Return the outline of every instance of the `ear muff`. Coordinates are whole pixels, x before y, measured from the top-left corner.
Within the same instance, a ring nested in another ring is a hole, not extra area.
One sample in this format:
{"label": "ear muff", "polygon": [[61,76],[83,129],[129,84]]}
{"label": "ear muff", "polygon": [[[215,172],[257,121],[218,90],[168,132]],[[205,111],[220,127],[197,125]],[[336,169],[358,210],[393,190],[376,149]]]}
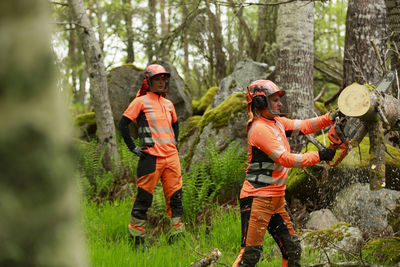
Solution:
{"label": "ear muff", "polygon": [[263,95],[258,95],[254,97],[253,96],[253,100],[254,106],[255,108],[260,109],[267,107],[267,101],[265,96]]}
{"label": "ear muff", "polygon": [[145,90],[149,89],[149,86],[146,78],[144,78],[142,82],[142,88],[147,89]]}

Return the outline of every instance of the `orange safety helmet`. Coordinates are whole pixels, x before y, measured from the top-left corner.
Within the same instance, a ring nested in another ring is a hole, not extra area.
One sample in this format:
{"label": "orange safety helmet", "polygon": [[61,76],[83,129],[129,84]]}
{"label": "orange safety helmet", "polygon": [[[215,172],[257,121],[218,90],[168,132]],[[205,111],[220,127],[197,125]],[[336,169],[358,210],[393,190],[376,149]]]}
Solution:
{"label": "orange safety helmet", "polygon": [[285,94],[285,91],[281,90],[276,84],[269,80],[256,80],[250,84],[247,88],[247,105],[251,105],[257,109],[267,107],[271,117],[274,117],[282,115],[284,116],[288,113],[283,112],[275,113],[277,112],[272,112],[270,103],[269,102],[269,96],[275,94],[279,94],[282,98]]}
{"label": "orange safety helmet", "polygon": [[166,71],[166,70],[162,65],[156,64],[152,64],[148,66],[147,66],[144,71],[144,76],[141,89],[138,91],[137,96],[145,95],[147,91],[152,91],[152,87],[151,82],[152,77],[159,75],[163,75],[167,77],[167,79],[168,79],[166,83],[165,90],[161,93],[164,95],[166,94],[168,87],[170,73]]}

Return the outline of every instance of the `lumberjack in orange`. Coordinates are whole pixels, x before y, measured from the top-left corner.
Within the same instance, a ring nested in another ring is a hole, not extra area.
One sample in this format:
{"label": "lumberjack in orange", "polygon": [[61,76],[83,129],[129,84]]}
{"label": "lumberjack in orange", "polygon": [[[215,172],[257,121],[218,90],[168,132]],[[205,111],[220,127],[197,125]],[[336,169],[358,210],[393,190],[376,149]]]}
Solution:
{"label": "lumberjack in orange", "polygon": [[[131,219],[129,225],[129,231],[134,240],[135,247],[141,246],[144,247],[145,229],[147,217],[146,212],[151,205],[155,188],[159,179],[161,180],[166,201],[166,208],[167,216],[172,219],[172,230],[170,238],[171,241],[181,234],[184,230],[184,225],[181,218],[183,214],[182,199],[182,180],[180,162],[177,149],[179,130],[177,116],[173,103],[169,100],[165,98],[168,87],[168,83],[170,75],[163,66],[157,64],[153,64],[146,67],[141,89],[139,90],[135,99],[133,100],[125,111],[120,121],[119,128],[126,144],[133,153],[140,157],[137,169],[137,180],[138,192],[131,213]],[[128,124],[136,120],[138,123],[138,130],[141,147],[136,147],[130,136]]]}
{"label": "lumberjack in orange", "polygon": [[247,89],[247,99],[249,119],[247,123],[248,141],[248,153],[249,157],[245,180],[240,195],[240,202],[242,233],[241,250],[238,257],[233,266],[247,267],[256,265],[262,254],[262,247],[266,230],[270,233],[280,248],[282,255],[282,266],[300,266],[301,246],[291,214],[286,204],[285,197],[286,180],[288,175],[289,168],[301,168],[313,165],[323,161],[331,161],[335,154],[335,150],[331,148],[300,154],[291,153],[287,137],[314,133],[332,124],[335,114],[328,113],[322,116],[305,120],[292,120],[284,117],[285,113],[281,111],[283,107],[281,99],[286,93],[270,80],[258,80],[251,83]]}

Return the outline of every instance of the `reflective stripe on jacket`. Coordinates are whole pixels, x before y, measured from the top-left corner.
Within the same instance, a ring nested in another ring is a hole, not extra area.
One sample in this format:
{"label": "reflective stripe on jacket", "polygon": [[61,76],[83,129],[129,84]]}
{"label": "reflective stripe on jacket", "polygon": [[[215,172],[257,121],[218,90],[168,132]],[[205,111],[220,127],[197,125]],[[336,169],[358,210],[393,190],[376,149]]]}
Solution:
{"label": "reflective stripe on jacket", "polygon": [[[300,168],[314,165],[320,161],[319,156],[317,151],[298,154],[291,153],[287,137],[292,136],[313,133],[322,129],[333,123],[329,118],[329,113],[319,117],[306,120],[292,120],[282,117],[277,117],[274,119],[268,119],[261,117],[255,119],[248,132],[249,156],[248,166],[246,172],[246,180],[243,186],[240,198],[250,196],[283,196],[286,186],[286,181],[288,174],[289,168]],[[255,183],[261,186],[254,187]]]}
{"label": "reflective stripe on jacket", "polygon": [[140,141],[146,152],[152,155],[166,157],[178,152],[177,151],[175,136],[172,126],[177,120],[176,112],[174,106],[171,101],[159,95],[152,92],[148,92],[144,96],[137,97],[133,100],[125,111],[123,115],[127,117],[133,121],[138,120],[138,132]]}

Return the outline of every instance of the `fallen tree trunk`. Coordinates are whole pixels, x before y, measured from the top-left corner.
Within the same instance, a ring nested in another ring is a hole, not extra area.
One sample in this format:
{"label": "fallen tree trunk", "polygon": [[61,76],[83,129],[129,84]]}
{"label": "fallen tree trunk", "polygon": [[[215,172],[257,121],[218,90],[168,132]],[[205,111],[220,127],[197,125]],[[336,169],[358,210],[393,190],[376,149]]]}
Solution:
{"label": "fallen tree trunk", "polygon": [[389,130],[396,130],[400,129],[400,100],[377,90],[375,88],[354,83],[343,90],[338,99],[338,105],[341,112],[347,116],[352,117],[354,124],[358,120],[354,118],[359,118],[363,124],[358,130],[351,143],[354,146],[358,145],[368,131],[370,139],[370,190],[378,190],[385,187],[385,150],[384,129]]}

